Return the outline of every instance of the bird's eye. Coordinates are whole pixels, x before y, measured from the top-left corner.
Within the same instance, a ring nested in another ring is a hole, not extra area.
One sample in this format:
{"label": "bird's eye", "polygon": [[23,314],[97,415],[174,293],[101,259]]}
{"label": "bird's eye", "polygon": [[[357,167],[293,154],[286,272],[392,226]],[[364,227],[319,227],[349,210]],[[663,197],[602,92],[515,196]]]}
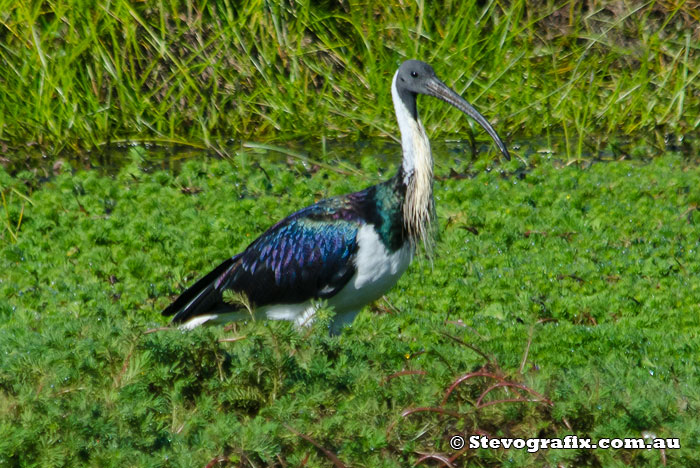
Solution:
{"label": "bird's eye", "polygon": [[418,75],[419,74],[415,71],[412,71],[411,74],[412,77],[416,78]]}

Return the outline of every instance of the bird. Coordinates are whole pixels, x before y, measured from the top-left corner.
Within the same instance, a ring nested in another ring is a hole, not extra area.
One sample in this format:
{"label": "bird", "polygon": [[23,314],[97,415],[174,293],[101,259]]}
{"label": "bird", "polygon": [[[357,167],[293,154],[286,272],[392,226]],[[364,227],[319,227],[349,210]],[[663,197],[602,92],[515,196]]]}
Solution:
{"label": "bird", "polygon": [[[511,159],[508,149],[491,125],[474,107],[439,79],[430,65],[418,60],[407,60],[399,66],[392,79],[391,94],[401,137],[402,161],[394,177],[355,193],[324,199],[293,213],[272,226],[239,253],[227,259],[184,291],[162,311],[162,316],[173,316],[171,323],[185,329],[191,329],[203,324],[213,324],[254,319],[290,320],[300,327],[312,323],[319,307],[325,303],[335,311],[329,326],[330,335],[335,335],[352,322],[363,307],[381,297],[394,286],[407,269],[420,245],[429,250],[434,243],[435,211],[433,192],[433,159],[427,134],[417,112],[417,95],[425,95],[435,97],[455,107],[479,123],[491,137],[507,161]],[[229,290],[246,301],[225,300],[223,293]]]}

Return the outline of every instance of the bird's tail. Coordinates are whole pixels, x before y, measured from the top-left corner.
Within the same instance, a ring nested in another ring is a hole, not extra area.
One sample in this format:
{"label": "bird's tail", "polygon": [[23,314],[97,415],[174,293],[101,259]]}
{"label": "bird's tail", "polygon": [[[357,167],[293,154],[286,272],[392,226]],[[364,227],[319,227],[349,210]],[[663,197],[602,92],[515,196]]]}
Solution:
{"label": "bird's tail", "polygon": [[182,324],[198,316],[225,311],[232,311],[237,308],[223,301],[222,295],[224,279],[237,265],[238,255],[226,260],[183,292],[175,301],[162,311],[162,316],[173,316],[172,324]]}

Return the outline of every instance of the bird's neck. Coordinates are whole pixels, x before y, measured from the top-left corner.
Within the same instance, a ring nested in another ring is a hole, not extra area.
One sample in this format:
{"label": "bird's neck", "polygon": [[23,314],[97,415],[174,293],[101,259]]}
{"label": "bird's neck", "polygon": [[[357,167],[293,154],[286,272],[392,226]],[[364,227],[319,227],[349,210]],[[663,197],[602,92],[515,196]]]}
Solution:
{"label": "bird's neck", "polygon": [[392,96],[401,135],[403,156],[402,169],[399,173],[402,178],[401,182],[405,188],[405,197],[403,205],[403,221],[410,240],[415,245],[421,241],[429,252],[433,242],[433,232],[432,226],[434,219],[433,180],[433,160],[430,148],[430,144],[423,125],[418,116],[416,105],[416,95],[405,91],[401,93],[397,90],[396,82],[397,74],[392,85]]}

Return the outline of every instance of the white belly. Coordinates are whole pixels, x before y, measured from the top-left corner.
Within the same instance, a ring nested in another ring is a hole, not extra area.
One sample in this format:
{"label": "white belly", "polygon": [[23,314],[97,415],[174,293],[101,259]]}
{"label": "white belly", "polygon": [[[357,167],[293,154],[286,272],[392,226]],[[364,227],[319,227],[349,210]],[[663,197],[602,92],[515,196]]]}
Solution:
{"label": "white belly", "polygon": [[355,262],[356,272],[345,287],[327,302],[336,308],[337,313],[348,311],[358,310],[365,305],[379,298],[393,287],[409,266],[413,256],[413,250],[408,243],[396,252],[389,252],[372,226],[366,225],[359,230],[357,237],[359,247]]}
{"label": "white belly", "polygon": [[[335,315],[330,329],[333,334],[339,333],[342,328],[352,322],[362,307],[378,299],[393,287],[408,267],[413,257],[413,248],[407,243],[398,251],[391,253],[385,246],[372,226],[366,225],[359,229],[357,237],[358,251],[355,261],[356,272],[343,289],[327,301],[329,306],[334,309]],[[316,306],[312,300],[301,304],[268,306],[257,310],[256,315],[260,314],[269,319],[294,321],[299,327],[310,324],[316,311]]]}

